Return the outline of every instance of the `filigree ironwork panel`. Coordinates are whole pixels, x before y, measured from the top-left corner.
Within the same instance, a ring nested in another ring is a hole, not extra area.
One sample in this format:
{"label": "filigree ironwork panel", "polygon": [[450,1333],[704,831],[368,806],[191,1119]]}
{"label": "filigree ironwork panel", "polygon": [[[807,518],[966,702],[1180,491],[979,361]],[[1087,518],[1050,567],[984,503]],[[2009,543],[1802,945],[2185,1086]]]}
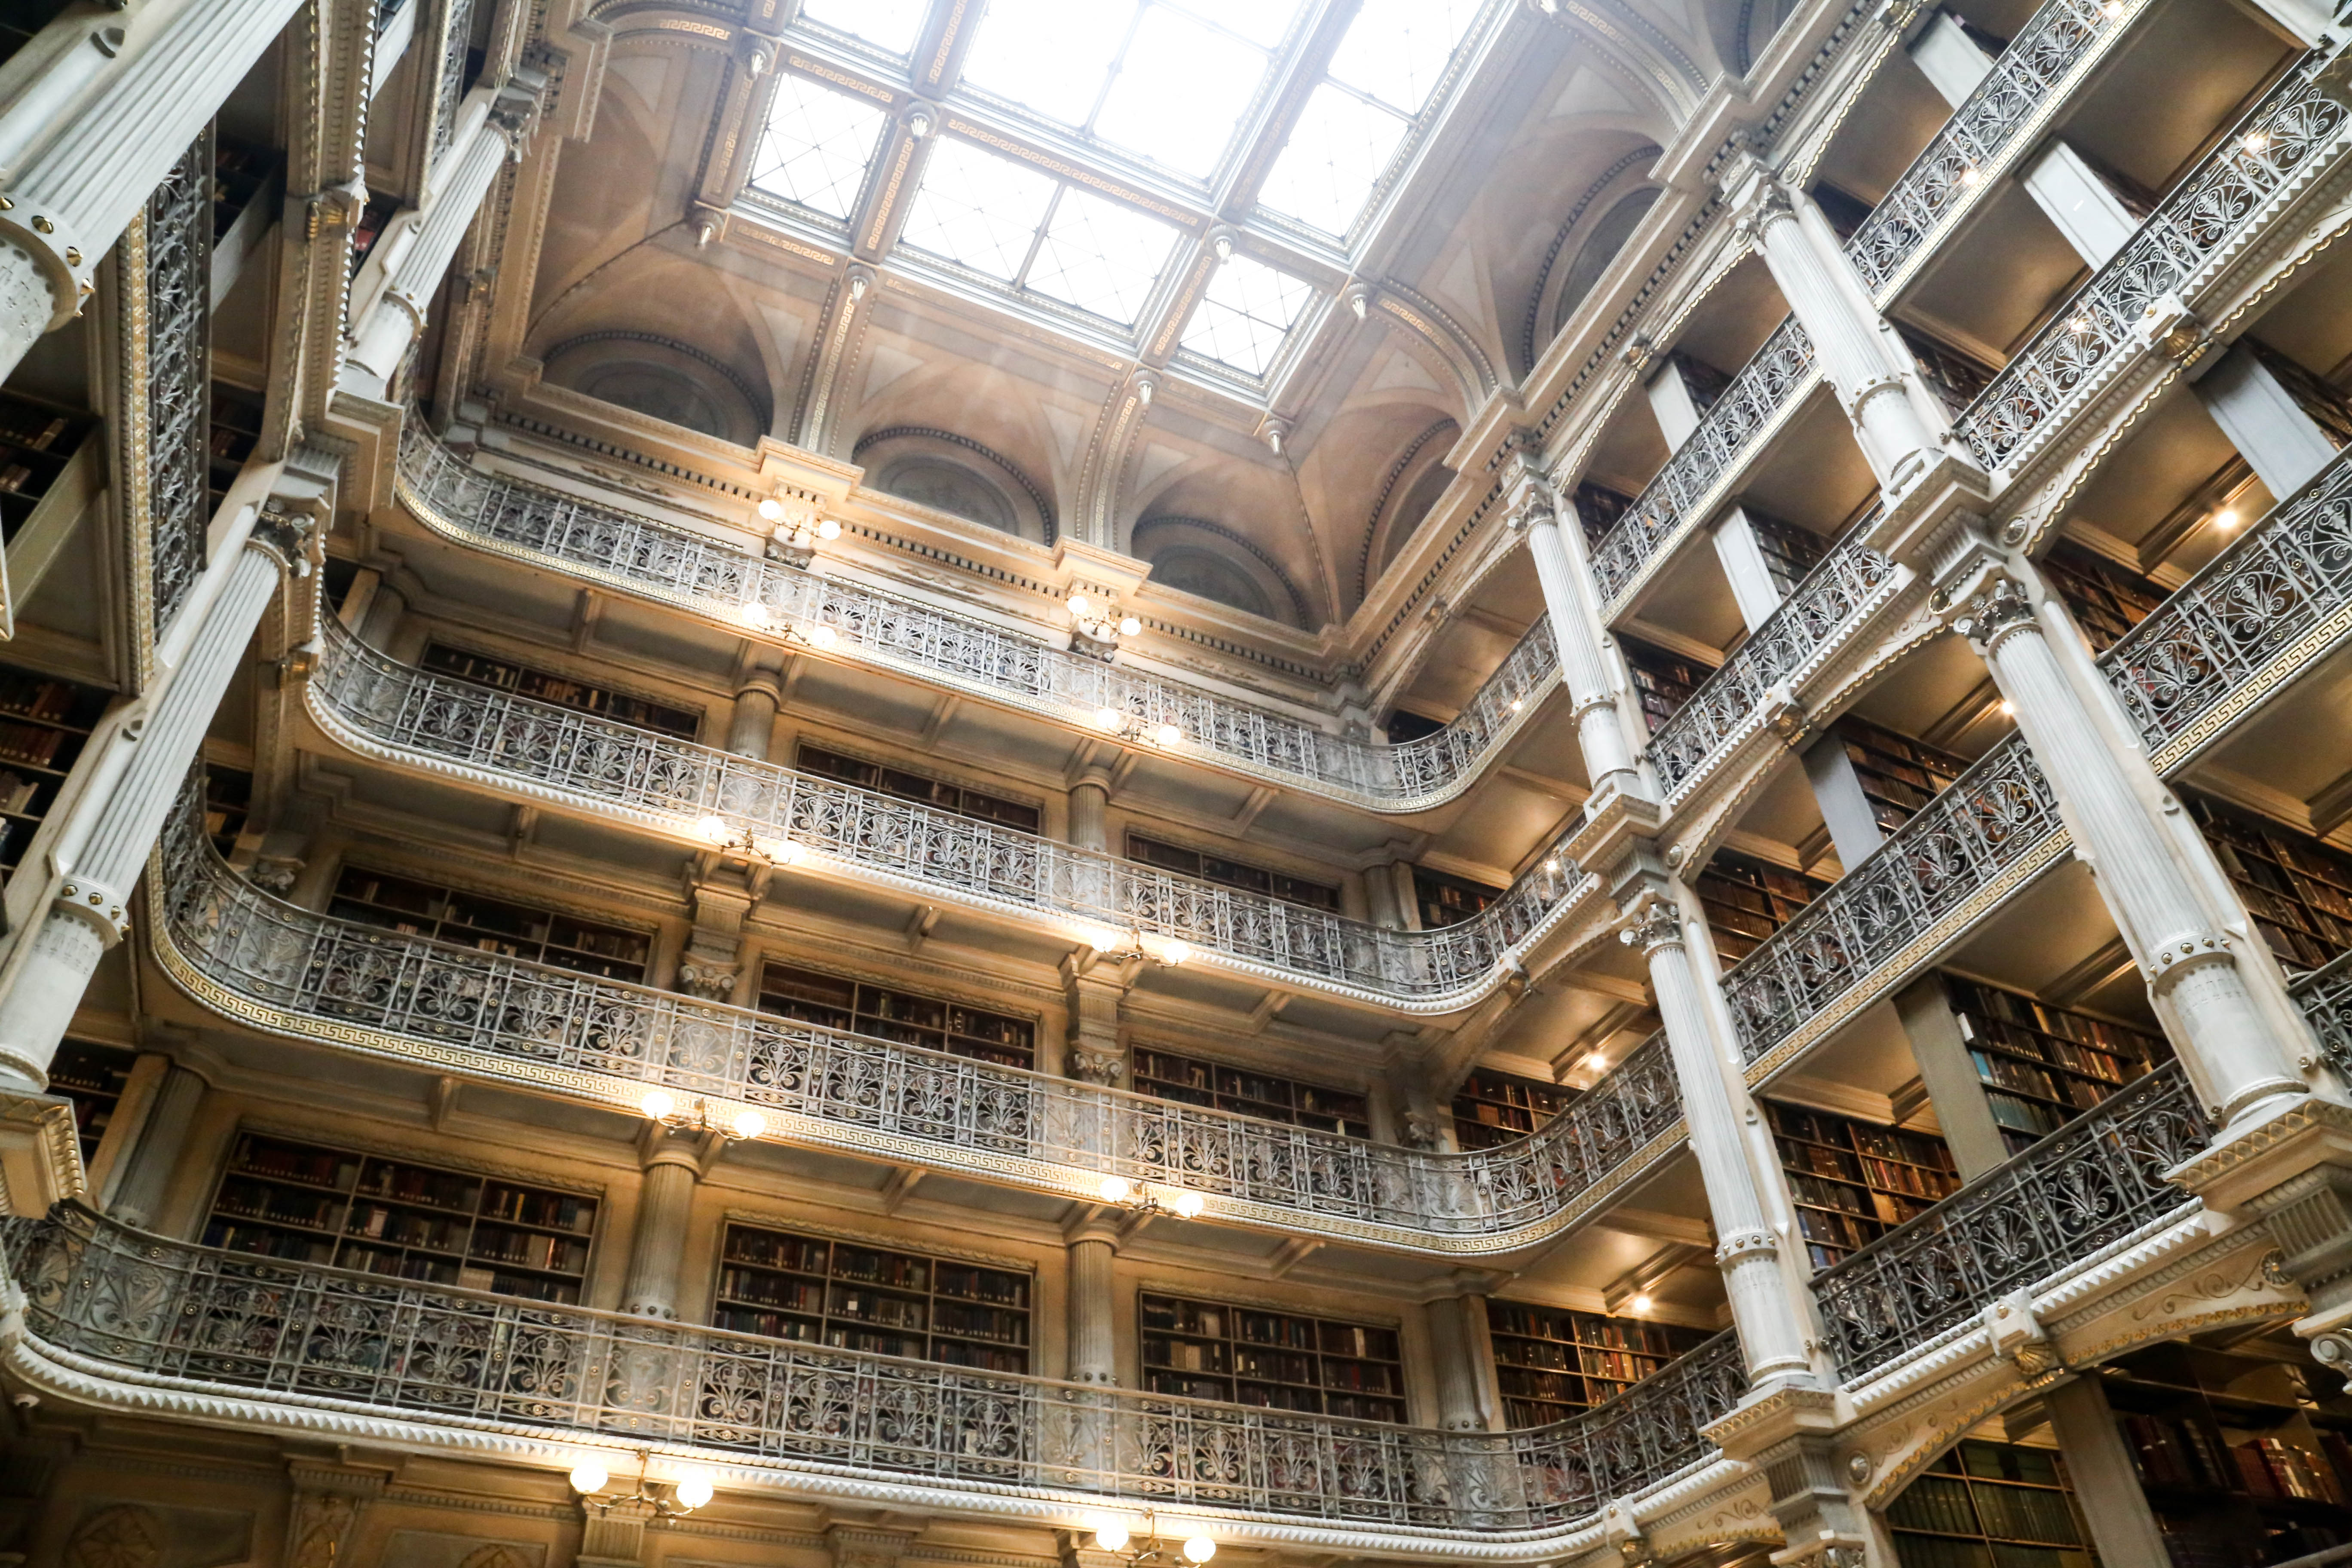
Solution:
{"label": "filigree ironwork panel", "polygon": [[2165,1173],[2210,1144],[2212,1127],[2179,1066],[2172,1062],[2154,1070],[1994,1171],[1817,1276],[1812,1286],[1840,1371],[1850,1380],[1974,1317],[2006,1293],[2046,1279],[2157,1218],[2196,1201],[2165,1179]]}
{"label": "filigree ironwork panel", "polygon": [[901,1045],[332,919],[278,900],[231,873],[204,836],[194,790],[167,826],[162,867],[166,936],[180,957],[217,986],[284,1019],[378,1031],[529,1068],[574,1069],[761,1105],[814,1121],[852,1145],[869,1139],[911,1141],[1001,1175],[1016,1162],[1189,1189],[1307,1216],[1329,1215],[1388,1229],[1399,1237],[1505,1235],[1559,1215],[1678,1125],[1682,1105],[1661,1037],[1638,1048],[1538,1132],[1493,1149],[1458,1153],[1423,1152],[1174,1102]]}
{"label": "filigree ironwork panel", "polygon": [[412,509],[445,531],[615,580],[729,622],[803,637],[822,630],[840,651],[1050,709],[1073,721],[1149,737],[1169,724],[1181,732],[1179,746],[1388,811],[1424,810],[1471,781],[1556,677],[1557,658],[1547,623],[1539,618],[1458,715],[1433,735],[1392,746],[1327,733],[1299,721],[1114,662],[1074,654],[1018,632],[850,581],[769,561],[721,541],[508,477],[487,475],[439,447],[418,418],[405,424],[401,459],[402,490]]}
{"label": "filigree ironwork panel", "polygon": [[2018,353],[1956,421],[1953,431],[1989,471],[2012,466],[2086,387],[2096,384],[2108,369],[2147,344],[2147,326],[2174,315],[2167,301],[2194,289],[2195,277],[2242,236],[2253,216],[2280,187],[2311,174],[2315,159],[2336,159],[2352,144],[2347,132],[2347,107],[2313,83],[2309,60],[2277,82],[2176,185],[2131,237]]}
{"label": "filigree ironwork panel", "polygon": [[2352,1081],[2352,952],[2345,953],[2317,970],[2295,977],[2290,984],[2290,994],[2299,1005],[2321,1047],[2322,1053],[2341,1077]]}
{"label": "filigree ironwork panel", "polygon": [[1846,254],[1869,287],[1875,290],[1893,279],[1969,192],[1984,183],[1987,166],[2019,139],[2020,132],[2059,90],[2100,39],[2128,25],[2141,5],[2135,0],[2048,0],[2016,35],[1979,84],[1898,179],[1845,245]]}
{"label": "filigree ironwork panel", "polygon": [[472,41],[472,21],[475,0],[446,0],[446,26],[443,54],[438,68],[438,82],[434,108],[434,131],[430,163],[438,165],[453,137],[457,109],[465,89]]}
{"label": "filigree ironwork panel", "polygon": [[2053,792],[2021,737],[2012,737],[1972,766],[1861,862],[1724,975],[1723,984],[1745,1059],[1751,1063],[1846,992],[1869,978],[1937,921],[1959,909],[2061,826]]}
{"label": "filigree ironwork panel", "polygon": [[1714,1457],[1700,1430],[1729,1409],[1747,1387],[1736,1336],[1724,1332],[1612,1402],[1556,1426],[1504,1434],[1442,1432],[986,1373],[226,1253],[130,1231],[76,1205],[61,1205],[46,1219],[0,1219],[0,1253],[25,1295],[26,1326],[48,1344],[163,1382],[244,1389],[343,1408],[629,1442],[689,1445],[737,1461],[780,1461],[799,1469],[1154,1504],[1476,1534],[1551,1526],[1582,1519]]}
{"label": "filigree ironwork panel", "polygon": [[[1803,673],[1848,632],[1896,573],[1893,562],[1851,537],[1824,558],[1761,627],[1702,683],[1680,710],[1654,733],[1648,750],[1669,797],[1695,777],[1771,698],[1774,689]],[[1867,518],[1852,531],[1856,535],[1868,531]]]}
{"label": "filigree ironwork panel", "polygon": [[1686,523],[1704,521],[1693,511],[1720,478],[1753,445],[1758,433],[1780,413],[1813,370],[1814,352],[1809,337],[1792,314],[1776,330],[1730,383],[1648,486],[1591,551],[1591,569],[1604,605],[1617,596],[1640,573],[1644,563]]}
{"label": "filigree ironwork panel", "polygon": [[154,188],[145,206],[146,489],[151,527],[153,630],[160,637],[205,569],[209,518],[210,270],[213,234],[214,138],[208,127]]}

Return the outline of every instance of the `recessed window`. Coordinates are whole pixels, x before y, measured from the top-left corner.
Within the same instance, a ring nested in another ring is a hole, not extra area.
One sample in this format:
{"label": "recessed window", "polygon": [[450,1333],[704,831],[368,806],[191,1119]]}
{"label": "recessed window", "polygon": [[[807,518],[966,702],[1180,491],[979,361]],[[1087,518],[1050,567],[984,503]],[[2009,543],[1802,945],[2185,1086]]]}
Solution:
{"label": "recessed window", "polygon": [[798,18],[843,31],[894,54],[905,55],[913,48],[929,7],[929,0],[803,0]]}
{"label": "recessed window", "polygon": [[1304,313],[1315,292],[1310,285],[1247,257],[1236,254],[1217,268],[1182,336],[1181,344],[1187,350],[1255,375],[1263,375],[1275,361],[1289,331]]}
{"label": "recessed window", "polygon": [[758,191],[832,218],[845,220],[851,216],[868,167],[880,144],[887,114],[871,100],[829,90],[804,78],[787,73],[779,76],[763,139],[754,161],[750,184]]}

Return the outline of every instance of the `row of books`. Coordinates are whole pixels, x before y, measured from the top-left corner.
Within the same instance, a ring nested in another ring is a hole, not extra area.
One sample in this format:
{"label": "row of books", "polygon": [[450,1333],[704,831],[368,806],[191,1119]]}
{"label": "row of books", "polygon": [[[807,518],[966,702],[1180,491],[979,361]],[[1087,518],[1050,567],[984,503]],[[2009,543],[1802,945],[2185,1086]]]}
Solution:
{"label": "row of books", "polygon": [[2079,1545],[2080,1534],[2063,1491],[2054,1488],[1973,1483],[1957,1476],[1928,1474],[1912,1482],[1889,1510],[1888,1521],[1894,1529],[2059,1545]]}
{"label": "row of books", "polygon": [[72,737],[66,731],[23,724],[0,722],[0,762],[46,767],[54,765],[61,747]]}

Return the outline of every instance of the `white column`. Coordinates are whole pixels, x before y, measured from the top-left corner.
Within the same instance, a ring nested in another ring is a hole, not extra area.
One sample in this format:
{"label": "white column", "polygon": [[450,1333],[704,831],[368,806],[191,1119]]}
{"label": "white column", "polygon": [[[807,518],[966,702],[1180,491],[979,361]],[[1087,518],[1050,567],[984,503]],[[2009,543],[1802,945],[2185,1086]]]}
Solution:
{"label": "white column", "polygon": [[1486,1431],[1493,1426],[1486,1408],[1480,1366],[1486,1338],[1476,1331],[1486,1312],[1484,1296],[1465,1295],[1432,1299],[1425,1310],[1435,1364],[1439,1425],[1444,1431]]}
{"label": "white column", "polygon": [[1669,353],[1659,369],[1645,384],[1644,389],[1669,449],[1679,448],[1699,425],[1702,416],[1677,359]]}
{"label": "white column", "polygon": [[2283,500],[2297,491],[2336,455],[2336,446],[2274,374],[2242,342],[2233,346],[2193,387],[2201,404],[2274,498]]}
{"label": "white column", "polygon": [[1884,837],[1842,739],[1832,732],[1814,741],[1800,756],[1843,868],[1849,871],[1879,847]]}
{"label": "white column", "polygon": [[763,674],[744,686],[736,695],[725,748],[734,754],[762,762],[769,760],[772,743],[774,724],[780,703],[780,695],[771,678]]}
{"label": "white column", "polygon": [[2102,1384],[2092,1375],[2073,1378],[2042,1396],[2094,1547],[2103,1563],[2166,1564],[2171,1558],[2139,1479],[2137,1465],[2117,1427]]}
{"label": "white column", "polygon": [[115,1219],[138,1228],[152,1228],[169,1199],[173,1179],[207,1087],[202,1077],[175,1064],[169,1068],[141,1133],[111,1209]]}
{"label": "white column", "polygon": [[1990,70],[1993,61],[1951,15],[1939,11],[1906,47],[1906,52],[1941,97],[1956,107],[1968,98]]}
{"label": "white column", "polygon": [[1745,626],[1751,634],[1759,630],[1784,601],[1782,593],[1746,510],[1736,505],[1727,510],[1712,530],[1713,543]]}
{"label": "white column", "polygon": [[1100,768],[1089,768],[1068,791],[1068,840],[1074,847],[1098,852],[1108,852],[1107,808],[1110,779],[1108,773]]}
{"label": "white column", "polygon": [[2007,1143],[1992,1116],[1981,1079],[1940,975],[1932,972],[1897,992],[1893,1000],[1945,1142],[1964,1181],[1973,1180],[2004,1164],[2010,1157]]}
{"label": "white column", "polygon": [[1570,560],[1547,486],[1539,489],[1531,485],[1516,516],[1523,521],[1528,545],[1542,590],[1564,685],[1570,693],[1580,746],[1595,797],[1612,788],[1632,798],[1647,794],[1618,710],[1616,687],[1610,679],[1593,614],[1578,590],[1579,577],[1590,582],[1589,573],[1580,573]]}
{"label": "white column", "polygon": [[646,1157],[622,1302],[625,1312],[675,1321],[684,1244],[694,1195],[701,1173],[698,1142],[672,1134],[656,1134]]}
{"label": "white column", "polygon": [[165,682],[135,740],[115,742],[131,748],[85,837],[68,831],[57,895],[0,995],[0,1089],[41,1089],[50,1062],[101,956],[128,930],[130,896],[192,765],[226,687],[244,658],[260,616],[277,592],[280,572],[301,563],[299,539],[309,523],[273,515],[209,570],[224,575],[188,647]]}
{"label": "white column", "polygon": [[1651,894],[1621,936],[1643,952],[1678,1084],[1688,1133],[1718,1241],[1716,1254],[1753,1384],[1810,1373],[1809,1329],[1800,1319],[1781,1270],[1780,1246],[1751,1166],[1726,1072],[1726,1061],[1684,935],[1681,915],[1670,896]]}
{"label": "white column", "polygon": [[1108,1237],[1088,1236],[1069,1242],[1067,1293],[1069,1382],[1109,1385],[1118,1383],[1113,1310],[1115,1246]]}
{"label": "white column", "polygon": [[2226,1123],[2242,1124],[2308,1092],[2252,996],[2232,952],[2197,897],[2172,837],[2160,829],[2105,740],[2105,731],[2066,679],[2024,587],[2003,575],[1973,598],[1957,626],[1977,645],[2054,792],[2105,900],[2144,968],[2160,1012],[2168,1006],[2175,1024],[2173,1042]]}

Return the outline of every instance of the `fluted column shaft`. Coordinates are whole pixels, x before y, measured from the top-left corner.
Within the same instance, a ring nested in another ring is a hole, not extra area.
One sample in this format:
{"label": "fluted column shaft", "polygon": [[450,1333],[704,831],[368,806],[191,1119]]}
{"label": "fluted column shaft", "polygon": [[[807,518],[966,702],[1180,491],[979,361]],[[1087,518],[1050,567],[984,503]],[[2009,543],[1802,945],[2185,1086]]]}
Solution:
{"label": "fluted column shaft", "polygon": [[1475,1324],[1486,1312],[1485,1297],[1469,1295],[1432,1300],[1426,1309],[1435,1363],[1439,1426],[1446,1431],[1485,1431],[1490,1426],[1482,1395],[1483,1381],[1478,1364],[1480,1342]]}
{"label": "fluted column shaft", "polygon": [[507,130],[492,116],[488,94],[478,94],[465,108],[455,142],[446,156],[450,174],[437,184],[425,209],[423,221],[395,265],[390,281],[366,318],[353,331],[347,368],[380,387],[389,381],[425,325],[426,307],[512,147]]}
{"label": "fluted column shaft", "polygon": [[2238,1122],[2308,1091],[2250,991],[2235,957],[2181,864],[2182,844],[2160,827],[2097,720],[2067,679],[2026,589],[2013,578],[1999,577],[1972,601],[1958,626],[1980,650],[2091,864],[2098,888],[2143,967],[2160,1012],[2170,1011],[2174,1044],[2227,1122]]}
{"label": "fluted column shaft", "polygon": [[763,679],[746,685],[736,696],[725,748],[735,754],[763,762],[770,759],[775,721],[781,701],[776,688]]}
{"label": "fluted column shaft", "polygon": [[1640,773],[1618,710],[1615,688],[1609,676],[1593,616],[1578,590],[1578,575],[1553,513],[1539,510],[1529,515],[1526,529],[1528,548],[1540,584],[1564,685],[1570,693],[1580,747],[1595,794],[1611,785],[1629,796],[1642,794]]}
{"label": "fluted column shaft", "polygon": [[1068,841],[1074,847],[1101,853],[1108,852],[1107,812],[1109,778],[1101,769],[1091,769],[1068,790]]}
{"label": "fluted column shaft", "polygon": [[1096,1237],[1073,1240],[1068,1247],[1068,1309],[1069,1378],[1072,1382],[1108,1385],[1118,1383],[1113,1316],[1115,1247],[1111,1241]]}
{"label": "fluted column shaft", "polygon": [[[93,270],[153,190],[297,9],[297,0],[158,0],[125,26],[121,65],[110,74],[92,69],[100,89],[84,94],[67,122],[28,154],[8,185],[9,209],[0,213],[0,379],[12,372],[37,337],[73,316],[94,284]],[[75,69],[88,64],[72,55]]]}
{"label": "fluted column shaft", "polygon": [[684,1240],[700,1171],[688,1151],[656,1150],[644,1173],[622,1303],[624,1312],[675,1321]]}

